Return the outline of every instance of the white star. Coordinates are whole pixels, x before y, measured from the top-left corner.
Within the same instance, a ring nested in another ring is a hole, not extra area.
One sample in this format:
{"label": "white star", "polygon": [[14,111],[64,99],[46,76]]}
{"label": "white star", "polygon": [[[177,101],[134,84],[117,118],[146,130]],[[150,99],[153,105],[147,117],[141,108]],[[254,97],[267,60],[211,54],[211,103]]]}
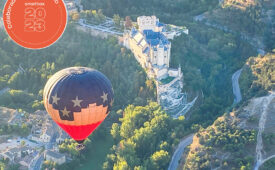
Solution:
{"label": "white star", "polygon": [[77,106],[81,107],[80,103],[84,100],[79,100],[77,95],[75,100],[73,100],[71,101],[75,104],[74,105],[73,107],[77,107]]}
{"label": "white star", "polygon": [[58,105],[58,101],[61,99],[57,97],[57,94],[54,95],[56,96],[52,96],[53,102],[52,100],[52,104],[54,104]]}
{"label": "white star", "polygon": [[107,95],[108,97],[108,93],[103,92],[103,95],[100,97],[103,99],[103,103],[105,103],[108,99]]}
{"label": "white star", "polygon": [[70,111],[68,111],[65,106],[64,110],[61,110],[61,112],[63,113],[63,117],[64,116],[70,117],[69,116]]}

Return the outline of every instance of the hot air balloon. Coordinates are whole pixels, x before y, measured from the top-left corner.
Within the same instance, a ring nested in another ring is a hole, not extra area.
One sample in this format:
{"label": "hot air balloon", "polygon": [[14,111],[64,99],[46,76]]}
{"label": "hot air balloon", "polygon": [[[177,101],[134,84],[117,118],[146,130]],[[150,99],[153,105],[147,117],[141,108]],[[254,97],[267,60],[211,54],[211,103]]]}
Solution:
{"label": "hot air balloon", "polygon": [[43,96],[44,105],[47,111],[54,121],[77,142],[82,146],[82,144],[85,140],[103,121],[109,113],[113,103],[113,93],[112,86],[108,78],[100,72],[94,69],[83,67],[70,67],[62,70],[54,74],[48,81],[45,86]]}

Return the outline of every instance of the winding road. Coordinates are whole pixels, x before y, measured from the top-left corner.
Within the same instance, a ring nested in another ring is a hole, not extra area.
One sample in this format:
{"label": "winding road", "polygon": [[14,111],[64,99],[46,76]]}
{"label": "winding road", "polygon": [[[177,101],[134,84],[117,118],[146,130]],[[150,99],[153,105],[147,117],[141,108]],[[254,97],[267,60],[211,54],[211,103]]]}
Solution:
{"label": "winding road", "polygon": [[234,103],[232,104],[236,104],[239,103],[242,99],[242,97],[239,85],[239,78],[242,72],[242,69],[239,69],[239,70],[235,72],[232,76],[232,85],[234,97]]}
{"label": "winding road", "polygon": [[168,170],[176,170],[178,166],[180,159],[184,151],[185,147],[186,147],[191,144],[193,140],[194,134],[192,134],[190,135],[181,141],[174,153],[168,168]]}

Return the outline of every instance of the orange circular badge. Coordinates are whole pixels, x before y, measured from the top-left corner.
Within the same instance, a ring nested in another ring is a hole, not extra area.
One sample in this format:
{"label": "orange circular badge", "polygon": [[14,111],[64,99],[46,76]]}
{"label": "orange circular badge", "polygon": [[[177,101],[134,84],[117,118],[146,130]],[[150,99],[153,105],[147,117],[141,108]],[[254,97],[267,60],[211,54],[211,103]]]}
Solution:
{"label": "orange circular badge", "polygon": [[3,15],[3,20],[5,28],[10,37],[18,44],[26,48],[35,49],[39,49],[47,47],[51,45],[59,39],[63,33],[65,29],[67,22],[67,14],[65,5],[63,0],[7,0],[4,8]]}

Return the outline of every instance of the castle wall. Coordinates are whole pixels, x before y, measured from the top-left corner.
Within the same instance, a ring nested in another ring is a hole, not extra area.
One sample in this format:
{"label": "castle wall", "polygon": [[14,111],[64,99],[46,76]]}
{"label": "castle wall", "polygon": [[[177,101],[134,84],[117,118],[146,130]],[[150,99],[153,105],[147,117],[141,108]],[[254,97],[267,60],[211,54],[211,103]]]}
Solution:
{"label": "castle wall", "polygon": [[171,51],[171,45],[170,43],[167,53],[167,57],[168,55],[166,62],[167,67],[170,67],[170,63]]}
{"label": "castle wall", "polygon": [[147,68],[148,66],[148,58],[149,60],[148,56],[143,53],[142,48],[138,46],[136,41],[134,39],[130,38],[128,42],[129,42],[129,46],[131,50],[134,54],[137,60],[142,66],[142,67]]}

